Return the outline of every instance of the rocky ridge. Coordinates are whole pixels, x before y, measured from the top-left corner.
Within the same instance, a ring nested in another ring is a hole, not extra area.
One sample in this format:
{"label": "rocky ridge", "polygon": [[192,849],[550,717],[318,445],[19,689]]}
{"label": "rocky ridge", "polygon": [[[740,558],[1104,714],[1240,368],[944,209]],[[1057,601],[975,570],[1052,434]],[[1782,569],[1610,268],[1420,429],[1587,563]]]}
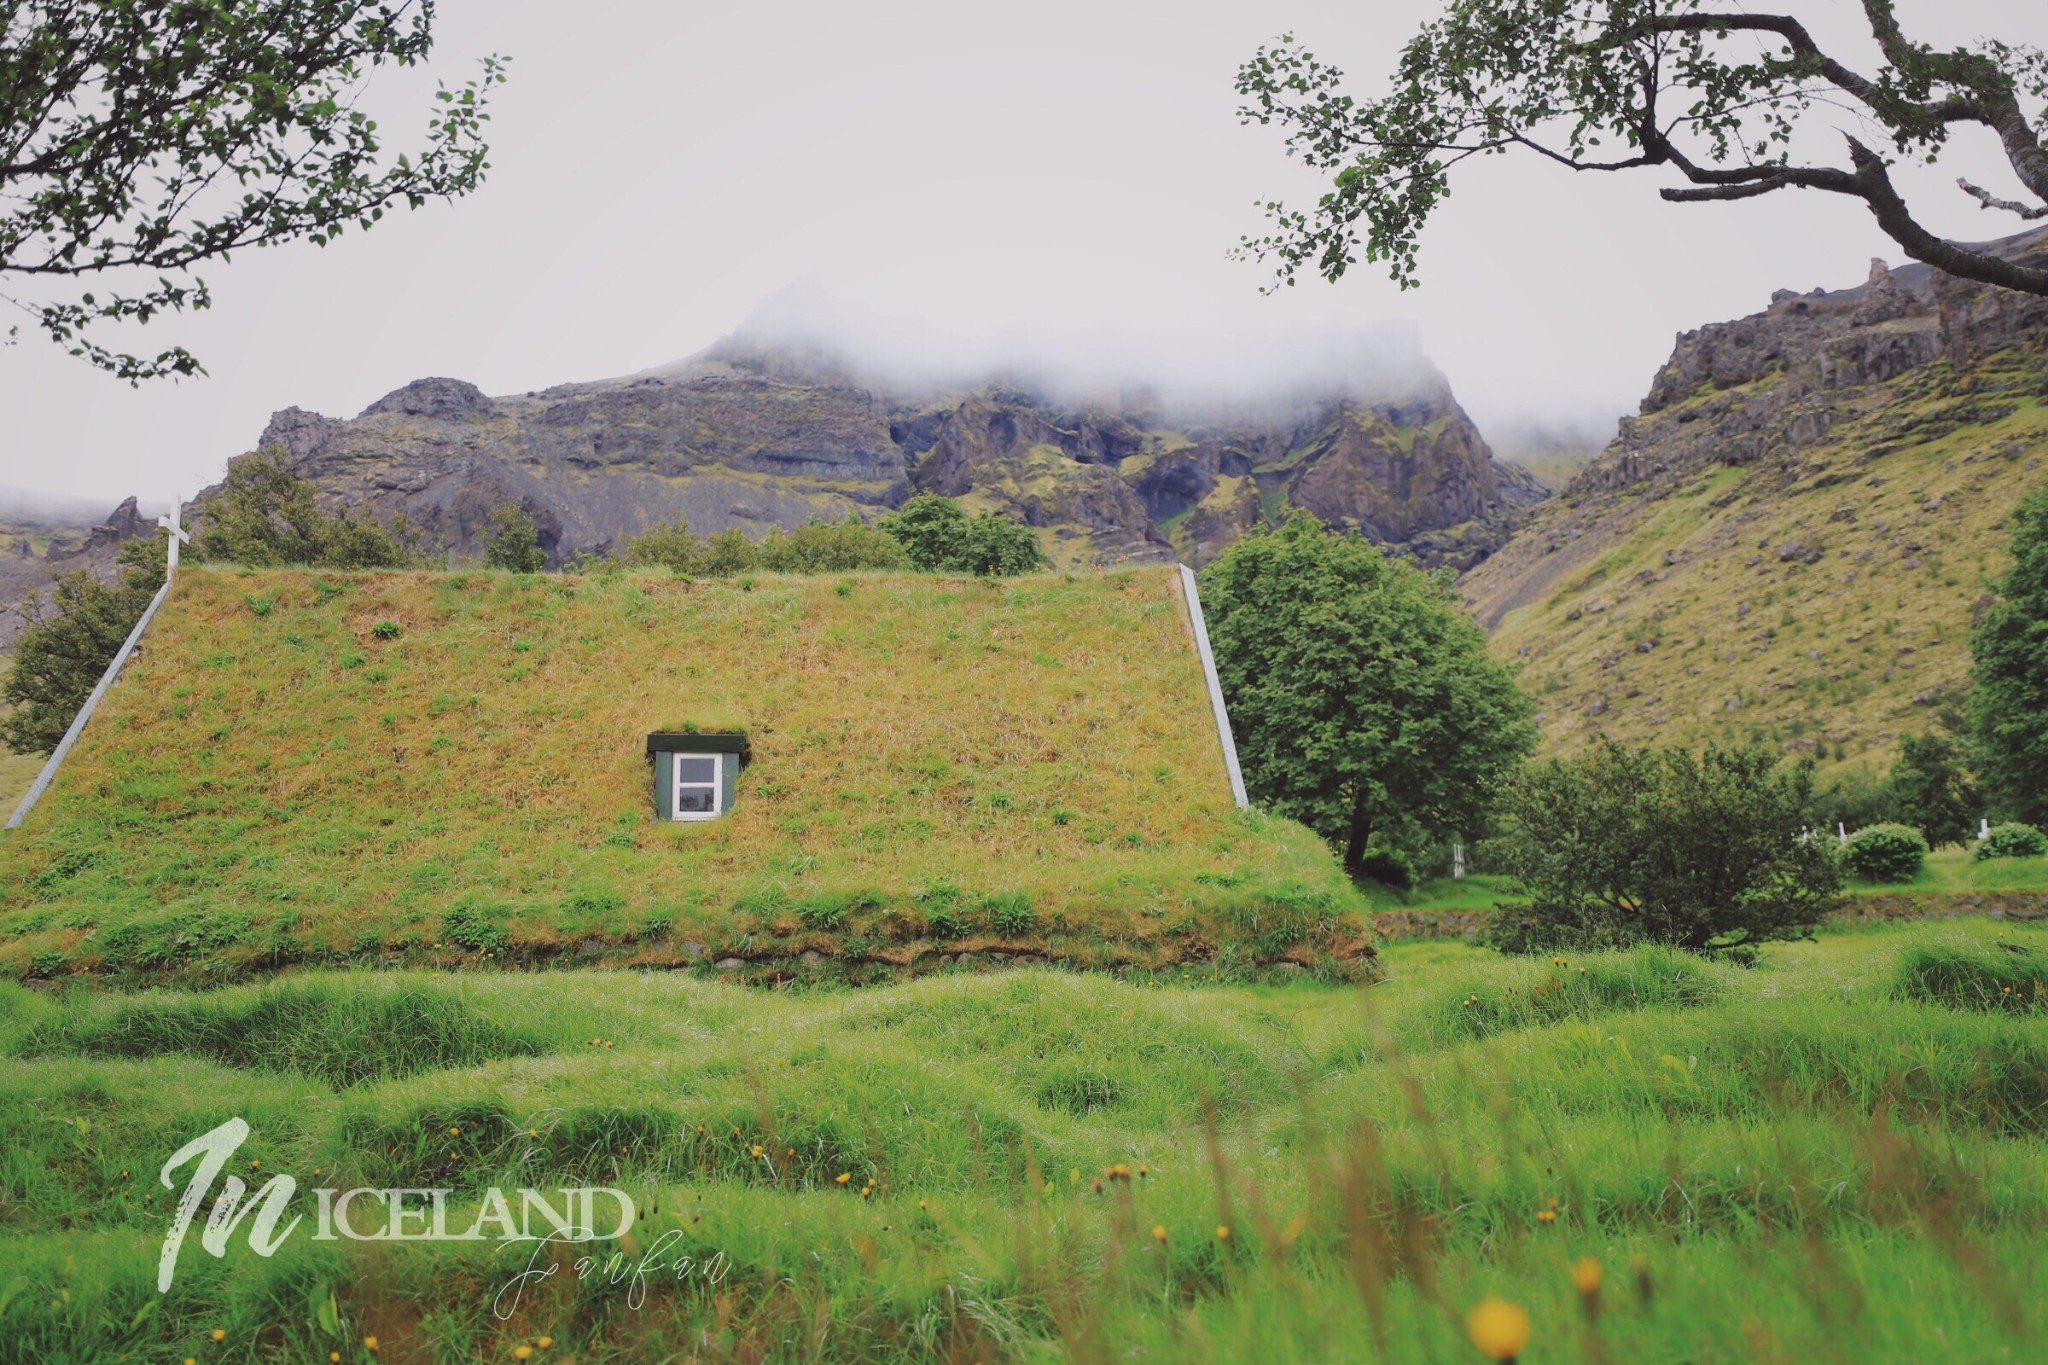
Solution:
{"label": "rocky ridge", "polygon": [[643,527],[682,515],[701,534],[739,525],[753,535],[816,517],[875,516],[924,489],[1015,516],[1037,529],[1056,563],[1068,565],[1180,559],[1201,565],[1249,528],[1295,506],[1436,563],[1467,567],[1499,546],[1545,490],[1521,469],[1498,461],[1434,370],[1390,393],[1317,394],[1198,414],[1168,410],[1145,391],[1092,402],[1066,399],[1000,380],[953,392],[917,392],[859,376],[843,359],[811,349],[728,341],[691,360],[631,377],[495,398],[456,378],[418,379],[345,421],[290,407],[273,415],[257,446],[278,449],[331,499],[385,517],[400,513],[455,559],[476,555],[493,507],[516,501],[534,518],[553,563],[614,550]]}
{"label": "rocky ridge", "polygon": [[[2048,443],[2048,300],[1972,284],[1916,264],[1893,271],[1874,261],[1863,286],[1839,291],[1778,292],[1763,312],[1681,334],[1635,416],[1623,419],[1614,442],[1464,582],[1471,607],[1543,699],[1546,744],[1567,751],[1603,734],[1626,739],[1765,739],[1833,761],[1886,761],[1898,734],[1925,729],[1967,680],[1966,629],[2004,565],[2004,519],[2017,499],[2043,483]],[[2048,254],[2048,229],[1995,244],[2011,256]]]}

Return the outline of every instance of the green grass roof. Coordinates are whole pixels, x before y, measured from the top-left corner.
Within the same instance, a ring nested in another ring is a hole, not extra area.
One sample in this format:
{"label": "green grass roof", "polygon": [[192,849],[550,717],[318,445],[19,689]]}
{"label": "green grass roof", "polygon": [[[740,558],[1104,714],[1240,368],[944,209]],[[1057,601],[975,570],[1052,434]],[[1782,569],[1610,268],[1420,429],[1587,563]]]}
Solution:
{"label": "green grass roof", "polygon": [[[919,576],[700,582],[648,577],[393,573],[350,575],[187,569],[139,653],[24,828],[0,840],[0,958],[18,971],[116,970],[224,974],[304,960],[544,957],[580,947],[577,960],[791,962],[808,949],[844,964],[904,965],[921,954],[995,947],[1154,965],[1216,950],[1307,960],[1355,933],[1360,902],[1323,844],[1297,825],[1235,810],[1177,584],[1168,569],[981,582]],[[647,733],[688,727],[746,733],[753,753],[727,818],[695,825],[653,819]]]}

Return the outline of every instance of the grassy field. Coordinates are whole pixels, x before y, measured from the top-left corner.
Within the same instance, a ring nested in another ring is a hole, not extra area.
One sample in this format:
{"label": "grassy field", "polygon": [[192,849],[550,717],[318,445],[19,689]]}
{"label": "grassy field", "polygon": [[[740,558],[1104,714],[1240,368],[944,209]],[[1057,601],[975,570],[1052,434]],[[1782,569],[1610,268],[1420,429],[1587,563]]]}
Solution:
{"label": "grassy field", "polygon": [[[1164,569],[989,582],[909,576],[683,582],[669,577],[262,573],[190,569],[25,829],[0,841],[0,964],[12,971],[174,974],[210,981],[297,963],[499,961],[595,952],[614,962],[744,961],[781,974],[817,953],[821,972],[889,971],[922,951],[1029,950],[1092,964],[1156,967],[1227,950],[1267,961],[1292,950],[1308,967],[1353,945],[1363,904],[1323,844],[1301,826],[1235,810],[1176,579]],[[644,739],[652,729],[745,730],[754,751],[730,815],[701,825],[654,820]]]}
{"label": "grassy field", "polygon": [[[1746,972],[1658,952],[1513,962],[1458,943],[1395,947],[1390,982],[1374,988],[1135,984],[1041,969],[956,974],[868,990],[753,991],[673,974],[317,972],[200,993],[0,988],[0,1335],[21,1361],[371,1361],[561,1360],[1476,1361],[1462,1318],[1485,1295],[1520,1304],[1534,1321],[1524,1361],[2026,1361],[2048,1348],[2048,1262],[2038,1230],[2048,1212],[2048,931],[1976,923],[1884,930],[1774,948]],[[661,1273],[578,1271],[566,1253],[499,1318],[491,1306],[532,1249],[314,1241],[303,1228],[263,1260],[237,1234],[220,1260],[189,1237],[167,1296],[153,1290],[171,1195],[154,1177],[175,1146],[233,1116],[252,1125],[234,1166],[295,1175],[303,1186],[450,1187],[458,1210],[488,1185],[614,1184],[640,1209],[621,1264],[666,1256]]]}

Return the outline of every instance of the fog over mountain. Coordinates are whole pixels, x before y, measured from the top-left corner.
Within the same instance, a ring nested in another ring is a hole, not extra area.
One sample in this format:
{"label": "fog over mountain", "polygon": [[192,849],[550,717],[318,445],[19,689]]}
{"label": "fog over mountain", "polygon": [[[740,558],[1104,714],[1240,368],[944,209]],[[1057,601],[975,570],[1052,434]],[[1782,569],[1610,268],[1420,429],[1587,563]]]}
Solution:
{"label": "fog over mountain", "polygon": [[[765,7],[612,0],[571,24],[540,0],[449,0],[438,7],[434,58],[416,70],[382,72],[362,102],[399,147],[415,134],[437,81],[461,82],[479,53],[512,53],[512,81],[493,105],[490,179],[474,197],[398,215],[326,247],[247,252],[204,272],[214,306],[108,340],[143,349],[185,343],[207,364],[207,378],[130,390],[29,334],[0,352],[0,480],[114,501],[202,487],[286,404],[343,415],[421,376],[458,376],[495,395],[637,370],[707,349],[746,318],[791,311],[810,322],[818,290],[863,319],[864,364],[952,374],[1031,368],[1067,387],[1144,383],[1238,397],[1294,370],[1306,385],[1392,364],[1346,352],[1382,324],[1410,328],[1482,431],[1515,450],[1517,425],[1614,428],[1682,329],[1744,312],[1775,290],[1838,277],[1841,262],[1899,255],[1858,206],[1811,194],[1724,205],[1662,204],[1656,174],[1582,177],[1530,157],[1486,158],[1434,215],[1421,253],[1421,289],[1403,292],[1363,261],[1341,282],[1258,293],[1270,273],[1225,253],[1264,225],[1262,201],[1312,202],[1327,186],[1284,157],[1273,130],[1239,125],[1233,71],[1284,26],[1350,73],[1361,96],[1383,90],[1400,46],[1441,0],[1308,0],[1272,7],[1144,0],[936,6],[916,0]],[[1953,186],[1956,175],[2002,185],[1996,140],[1963,133],[1938,168],[1901,166],[1898,178],[1938,232],[1968,238],[2007,230]],[[1898,0],[1900,21],[1926,42],[2043,41],[2044,10],[2003,0]],[[1815,14],[1816,34],[1868,66],[1854,5]]]}
{"label": "fog over mountain", "polygon": [[[1144,390],[1177,413],[1212,413],[1308,398],[1347,396],[1366,401],[1390,400],[1442,379],[1413,320],[1305,323],[1271,315],[1246,317],[1230,328],[1163,327],[1140,318],[1073,320],[985,317],[970,309],[945,317],[924,317],[880,299],[857,300],[812,280],[782,288],[759,304],[717,346],[795,354],[842,367],[860,383],[901,395],[923,395],[974,387],[999,377],[1062,402],[1102,401],[1132,390]],[[643,371],[654,376],[679,372],[696,362],[690,357]]]}

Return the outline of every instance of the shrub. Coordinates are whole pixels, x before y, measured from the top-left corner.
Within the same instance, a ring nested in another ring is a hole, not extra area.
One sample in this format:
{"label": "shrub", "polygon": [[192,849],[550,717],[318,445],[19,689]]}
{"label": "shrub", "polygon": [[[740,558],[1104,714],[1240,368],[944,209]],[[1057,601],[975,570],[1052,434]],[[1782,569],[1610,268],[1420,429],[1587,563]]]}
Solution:
{"label": "shrub", "polygon": [[397,622],[387,619],[378,621],[372,628],[371,633],[377,640],[388,641],[398,639],[401,633],[401,628]]}
{"label": "shrub", "polygon": [[663,567],[680,576],[702,572],[703,544],[690,530],[686,518],[679,517],[672,521],[651,526],[641,533],[626,540],[623,550],[623,558],[627,564],[640,567]]}
{"label": "shrub", "polygon": [[1992,827],[1986,837],[1978,842],[1974,855],[1978,860],[2007,857],[2037,857],[2048,853],[2048,836],[2032,825],[2015,822],[2009,822]]}
{"label": "shrub", "polygon": [[[742,574],[759,568],[759,548],[737,527],[730,527],[706,539],[699,563],[701,572],[707,576],[726,577]],[[743,588],[752,586],[749,580],[741,584]]]}
{"label": "shrub", "polygon": [[760,568],[770,572],[797,574],[835,573],[862,570],[899,570],[911,568],[911,559],[902,544],[891,536],[851,516],[842,522],[812,520],[787,533],[773,528],[758,546]]}
{"label": "shrub", "polygon": [[878,528],[902,544],[913,567],[930,572],[969,573],[986,577],[1010,576],[1050,567],[1031,528],[985,512],[971,519],[953,500],[927,493],[911,498],[903,507],[879,520]]}
{"label": "shrub", "polygon": [[121,582],[104,584],[81,569],[58,579],[47,608],[38,592],[30,591],[15,610],[26,627],[15,643],[13,660],[0,695],[11,710],[0,724],[0,739],[17,753],[49,753],[56,747],[164,579],[162,541],[131,541],[120,550]]}
{"label": "shrub", "polygon": [[230,460],[225,483],[197,509],[200,529],[192,547],[196,559],[255,567],[308,566],[348,569],[401,568],[416,557],[418,534],[399,517],[389,528],[344,509],[330,516],[318,506],[319,486],[296,475],[284,450],[273,448]]}
{"label": "shrub", "polygon": [[1501,802],[1502,835],[1488,850],[1492,863],[1519,882],[1531,901],[1497,907],[1490,928],[1491,941],[1508,952],[1653,941],[1699,952],[1744,949],[1775,939],[1803,937],[1834,903],[1842,878],[1828,840],[1807,835],[1812,805],[1812,763],[1781,767],[1778,754],[1757,745],[1732,750],[1710,745],[1699,755],[1680,749],[1632,749],[1608,742],[1584,756],[1529,766],[1507,782]]}
{"label": "shrub", "polygon": [[1852,833],[1842,853],[1843,862],[1852,873],[1868,881],[1877,882],[1907,882],[1919,873],[1929,850],[1928,842],[1918,830],[1904,824],[1889,823],[1869,826]]}
{"label": "shrub", "polygon": [[531,516],[517,503],[506,503],[494,508],[490,515],[490,533],[485,543],[484,562],[487,567],[521,573],[538,573],[547,566],[547,552],[540,546],[538,529]]}

